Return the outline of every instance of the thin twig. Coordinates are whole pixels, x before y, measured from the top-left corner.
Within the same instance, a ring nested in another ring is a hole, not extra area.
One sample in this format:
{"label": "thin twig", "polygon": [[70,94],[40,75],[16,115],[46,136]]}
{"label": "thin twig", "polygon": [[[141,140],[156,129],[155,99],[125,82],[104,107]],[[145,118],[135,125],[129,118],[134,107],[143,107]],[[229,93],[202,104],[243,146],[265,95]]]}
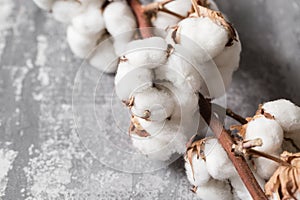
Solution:
{"label": "thin twig", "polygon": [[148,38],[153,36],[152,32],[150,28],[151,27],[152,27],[150,20],[145,13],[145,12],[139,0],[127,0],[136,17],[140,33],[142,38]]}
{"label": "thin twig", "polygon": [[268,199],[260,187],[255,178],[244,157],[239,156],[235,156],[234,152],[231,151],[234,143],[232,138],[230,134],[224,128],[221,122],[216,117],[211,109],[211,104],[199,93],[199,101],[200,113],[212,130],[229,157],[236,169],[243,182],[254,200],[266,200]]}
{"label": "thin twig", "polygon": [[184,16],[183,16],[166,8],[165,5],[167,5],[169,3],[175,1],[173,0],[164,0],[166,1],[158,2],[154,2],[144,6],[143,7],[145,13],[151,16],[155,15],[157,12],[161,11],[176,17],[180,19],[184,19],[186,17]]}
{"label": "thin twig", "polygon": [[275,162],[279,163],[284,166],[292,166],[289,163],[282,160],[281,159],[266,153],[252,149],[248,149],[246,150],[247,154],[252,155],[253,155],[266,158]]}
{"label": "thin twig", "polygon": [[239,115],[235,113],[230,109],[226,109],[226,115],[234,119],[240,123],[243,124],[247,124],[248,122],[246,119]]}

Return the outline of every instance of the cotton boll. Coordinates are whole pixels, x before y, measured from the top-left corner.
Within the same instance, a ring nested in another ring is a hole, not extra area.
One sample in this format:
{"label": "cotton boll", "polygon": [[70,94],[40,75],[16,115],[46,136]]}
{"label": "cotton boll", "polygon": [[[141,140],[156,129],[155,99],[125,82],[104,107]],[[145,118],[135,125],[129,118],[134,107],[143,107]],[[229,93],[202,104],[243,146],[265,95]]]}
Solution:
{"label": "cotton boll", "polygon": [[122,100],[126,100],[130,98],[133,94],[135,92],[142,91],[142,90],[147,88],[152,87],[153,83],[154,75],[152,71],[152,70],[147,69],[143,68],[137,68],[132,66],[127,62],[120,62],[118,68],[117,73],[115,77],[115,87],[117,96]]}
{"label": "cotton boll", "polygon": [[230,186],[228,183],[211,179],[208,183],[202,186],[198,187],[196,193],[198,197],[204,200],[229,200],[233,199]]}
{"label": "cotton boll", "polygon": [[169,117],[170,117],[173,112],[174,108],[174,102],[172,97],[167,91],[163,89],[151,88],[147,88],[141,92],[135,93],[134,98],[134,104],[132,108],[131,109],[132,113],[137,116],[144,116],[146,111],[147,112],[151,114],[150,115],[147,119],[153,121],[162,121]]}
{"label": "cotton boll", "polygon": [[[239,199],[246,200],[252,200],[252,198],[247,188],[246,187],[238,174],[236,174],[236,176],[231,177],[230,180],[231,186],[233,187],[234,195],[238,197]],[[253,174],[261,188],[264,189],[264,187],[265,181],[261,178],[255,173],[253,173]]]}
{"label": "cotton boll", "polygon": [[[216,56],[222,52],[226,45],[228,41],[228,34],[225,28],[221,25],[217,24],[210,19],[206,17],[202,17],[200,18],[187,18],[181,21],[178,25],[178,29],[176,33],[177,43],[181,44],[187,48],[189,48],[193,42],[198,46],[198,49],[202,49],[206,50],[208,54],[212,58]],[[197,52],[195,48],[195,54]]]}
{"label": "cotton boll", "polygon": [[268,119],[263,116],[260,117],[253,120],[248,123],[245,136],[245,140],[252,140],[257,138],[261,138],[263,143],[263,145],[262,146],[253,148],[253,149],[265,152],[266,153],[274,153],[278,151],[281,147],[281,146],[283,139],[283,131],[281,127],[278,123],[278,122],[272,119]]}
{"label": "cotton boll", "polygon": [[97,34],[103,31],[105,28],[104,20],[102,16],[100,8],[99,8],[92,6],[88,6],[88,8],[81,14],[77,16],[72,19],[72,24],[75,29],[82,34],[93,35]]}
{"label": "cotton boll", "polygon": [[77,56],[81,58],[85,58],[96,46],[98,37],[100,36],[94,35],[96,36],[89,36],[78,33],[72,26],[69,26],[67,30],[67,40],[70,47],[73,53]]}
{"label": "cotton boll", "polygon": [[180,45],[175,45],[174,47],[174,51],[170,56],[166,65],[161,66],[159,67],[155,70],[156,78],[156,79],[161,80],[166,80],[172,82],[176,87],[188,89],[192,90],[195,92],[199,91],[201,86],[203,83],[203,79],[198,68],[199,66],[196,60],[192,57],[184,53],[185,48]]}
{"label": "cotton boll", "polygon": [[[207,170],[205,161],[201,158],[197,158],[197,154],[195,153],[192,157],[192,162],[193,170],[192,169],[191,164],[188,159],[185,159],[185,168],[187,177],[190,183],[194,186],[200,186],[200,187],[205,184],[209,181],[211,177],[208,172]],[[193,171],[194,170],[194,173]]]}
{"label": "cotton boll", "polygon": [[226,91],[228,89],[232,81],[232,77],[235,70],[236,71],[238,69],[239,65],[241,48],[241,44],[239,40],[238,41],[234,41],[232,46],[225,47],[224,49],[219,55],[214,58],[214,61],[218,68],[222,76]]}
{"label": "cotton boll", "polygon": [[[176,121],[172,120],[166,120],[161,128],[161,122],[150,122],[152,127],[160,127],[158,132],[150,133],[151,136],[145,137],[141,137],[134,135],[131,137],[133,144],[133,146],[137,148],[142,154],[147,155],[151,159],[165,161],[169,159],[175,153],[183,154],[185,151],[185,146],[187,139],[180,129]],[[145,129],[149,134],[149,129]]]}
{"label": "cotton boll", "polygon": [[236,171],[230,159],[229,159],[227,154],[223,148],[220,144],[217,139],[213,138],[213,139],[206,140],[204,153],[205,153],[207,169],[209,173],[214,179],[221,180],[225,180],[232,176],[236,175]]}
{"label": "cotton boll", "polygon": [[153,37],[149,38],[140,40],[136,40],[129,43],[128,44],[126,48],[126,52],[125,56],[128,60],[128,61],[132,66],[150,68],[154,68],[158,66],[163,65],[167,60],[167,50],[168,46],[164,39],[160,37]]}
{"label": "cotton boll", "polygon": [[50,11],[55,0],[33,0],[36,5],[40,8],[45,10]]}
{"label": "cotton boll", "polygon": [[[126,2],[127,1],[116,1],[108,4],[105,8],[103,14],[104,20],[108,31],[113,37],[118,36],[118,35],[135,29],[136,27],[136,21],[134,16],[130,8]],[[129,41],[133,35],[133,31],[132,34],[127,36],[127,41]]]}
{"label": "cotton boll", "polygon": [[96,48],[89,59],[89,63],[94,67],[101,71],[108,73],[112,73],[116,72],[118,66],[118,62],[119,60],[117,55],[115,54],[113,46],[111,39],[107,39],[104,39]]}
{"label": "cotton boll", "polygon": [[281,125],[284,131],[289,132],[297,130],[300,130],[300,107],[297,106],[290,101],[285,99],[281,99],[279,100],[271,101],[264,104],[262,107],[266,113],[268,113],[274,116],[276,121]]}
{"label": "cotton boll", "polygon": [[58,21],[64,23],[70,23],[73,17],[74,17],[80,14],[84,9],[84,8],[78,1],[74,1],[66,0],[68,1],[63,1],[59,0],[61,1],[55,1],[52,8],[53,17]]}
{"label": "cotton boll", "polygon": [[[274,173],[279,166],[278,163],[268,159],[261,157],[257,158],[255,158],[254,161],[256,169],[257,174],[261,177],[266,180],[269,180],[270,178]],[[277,154],[273,154],[273,156],[279,157],[279,155]]]}

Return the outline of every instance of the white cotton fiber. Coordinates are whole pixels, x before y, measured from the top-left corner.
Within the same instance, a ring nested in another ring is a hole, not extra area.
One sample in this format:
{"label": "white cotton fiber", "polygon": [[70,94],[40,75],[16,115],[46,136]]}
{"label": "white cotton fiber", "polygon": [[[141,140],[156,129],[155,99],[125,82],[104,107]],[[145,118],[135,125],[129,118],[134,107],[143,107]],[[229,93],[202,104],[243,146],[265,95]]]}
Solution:
{"label": "white cotton fiber", "polygon": [[94,48],[95,48],[97,44],[97,39],[100,37],[96,35],[94,36],[89,36],[81,34],[75,30],[73,26],[69,26],[67,30],[67,41],[73,53],[77,56],[81,58],[84,58],[89,55]]}
{"label": "white cotton fiber", "polygon": [[135,93],[134,96],[134,105],[131,109],[132,113],[137,116],[142,117],[144,117],[146,111],[147,113],[151,115],[146,119],[153,121],[162,121],[169,117],[170,117],[173,112],[174,108],[174,101],[172,95],[168,93],[168,91],[163,89],[159,89],[152,87],[144,90],[140,92]]}
{"label": "white cotton fiber", "polygon": [[118,64],[119,59],[117,55],[115,53],[111,39],[107,38],[100,42],[97,46],[96,48],[89,59],[89,63],[94,67],[101,71],[108,73],[112,73],[116,72]]}
{"label": "white cotton fiber", "polygon": [[72,19],[72,24],[75,29],[82,34],[93,35],[97,34],[101,32],[105,29],[105,25],[100,8],[99,8],[92,6],[88,6],[86,10],[84,12],[77,16]]}
{"label": "white cotton fiber", "polygon": [[[268,159],[261,157],[257,158],[255,158],[254,161],[256,169],[257,174],[261,177],[266,180],[269,180],[270,178],[274,173],[278,167],[279,165],[278,163]],[[279,157],[279,155],[277,154],[271,154],[274,156]]]}
{"label": "white cotton fiber", "polygon": [[198,187],[196,193],[198,197],[204,200],[232,200],[233,198],[231,191],[230,185],[227,182],[219,181],[211,179],[208,183],[202,186]]}
{"label": "white cotton fiber", "polygon": [[197,61],[197,59],[191,56],[186,54],[185,48],[180,45],[174,45],[174,52],[170,56],[166,64],[158,67],[155,71],[157,81],[158,80],[163,80],[170,81],[176,87],[181,88],[185,90],[191,90],[192,92],[196,92],[200,90],[201,85],[203,84],[203,80],[201,72],[199,69],[200,65]]}
{"label": "white cotton fiber", "polygon": [[221,74],[224,84],[226,90],[229,88],[232,81],[232,78],[234,71],[238,70],[240,58],[241,46],[240,41],[234,41],[232,46],[225,47],[223,51],[217,56],[214,59],[214,61],[218,68]]}
{"label": "white cotton fiber", "polygon": [[149,38],[140,40],[135,40],[129,43],[126,47],[126,51],[125,56],[128,60],[128,61],[132,66],[150,68],[155,68],[158,66],[165,64],[167,60],[167,44],[163,38],[159,37],[153,37]]}
{"label": "white cotton fiber", "polygon": [[215,179],[220,180],[224,180],[228,179],[228,178],[236,175],[236,170],[224,149],[223,148],[220,144],[217,139],[213,138],[206,141],[205,148],[204,153],[205,151],[207,169],[210,175]]}
{"label": "white cotton fiber", "polygon": [[64,23],[70,23],[73,17],[77,16],[78,15],[84,10],[84,6],[82,6],[80,2],[76,1],[72,1],[68,0],[64,1],[60,0],[59,1],[55,1],[52,8],[52,13],[54,18],[58,21]]}
{"label": "white cotton fiber", "polygon": [[153,83],[154,75],[152,71],[152,70],[147,69],[143,68],[137,68],[132,66],[127,62],[122,62],[122,60],[119,64],[116,76],[115,77],[115,88],[117,96],[122,100],[128,100],[133,94],[135,92],[141,91],[146,88],[151,87],[152,87]]}
{"label": "white cotton fiber", "polygon": [[192,170],[191,164],[187,158],[185,158],[185,168],[187,177],[190,183],[194,186],[200,186],[200,187],[205,184],[209,181],[211,177],[208,172],[207,169],[205,161],[200,157],[198,159],[196,152],[195,152],[192,158],[192,164],[194,172],[194,174]]}
{"label": "white cotton fiber", "polygon": [[262,108],[263,108],[265,112],[270,114],[274,116],[276,121],[281,125],[284,131],[289,132],[293,131],[300,130],[300,107],[297,106],[290,101],[285,99],[281,99],[279,100],[271,101],[264,104]]}
{"label": "white cotton fiber", "polygon": [[[118,35],[132,30],[136,28],[136,21],[134,16],[131,10],[126,1],[116,1],[108,4],[105,8],[103,14],[104,20],[108,31],[113,37],[118,36]],[[128,40],[129,41],[131,39],[132,35],[128,35],[127,41]]]}
{"label": "white cotton fiber", "polygon": [[263,144],[262,146],[253,148],[254,149],[265,152],[266,153],[273,153],[278,152],[278,151],[281,147],[281,146],[283,139],[283,131],[281,127],[278,122],[272,119],[269,119],[263,116],[260,117],[253,120],[248,123],[245,136],[245,140],[251,140],[259,138],[263,139],[262,140]]}
{"label": "white cotton fiber", "polygon": [[159,130],[151,133],[148,128],[147,132],[152,136],[144,137],[140,137],[133,134],[131,138],[133,143],[133,146],[137,148],[141,153],[147,156],[151,159],[165,161],[167,160],[175,153],[183,154],[185,151],[185,145],[188,139],[185,136],[180,129],[177,122],[173,120],[166,120],[165,123],[157,122],[147,122],[152,124],[148,126],[159,127]]}
{"label": "white cotton fiber", "polygon": [[[228,41],[228,34],[225,28],[221,25],[217,24],[210,19],[206,17],[202,17],[200,18],[187,18],[181,21],[178,25],[179,27],[177,31],[176,36],[178,43],[188,48],[194,43],[198,45],[198,48],[203,49],[213,58],[222,52],[226,45]],[[196,49],[194,53],[197,53]]]}
{"label": "white cotton fiber", "polygon": [[36,5],[40,8],[45,10],[50,11],[55,0],[33,0]]}
{"label": "white cotton fiber", "polygon": [[[234,196],[237,196],[239,199],[244,200],[252,200],[252,198],[249,192],[238,174],[236,174],[236,176],[231,177],[230,180],[231,185],[233,188]],[[253,173],[258,183],[262,189],[264,189],[265,181],[261,178],[255,173]]]}
{"label": "white cotton fiber", "polygon": [[288,152],[293,152],[295,153],[299,151],[300,147],[300,130],[295,130],[297,131],[293,131],[291,132],[285,133],[285,141],[283,143],[283,150],[290,151]]}

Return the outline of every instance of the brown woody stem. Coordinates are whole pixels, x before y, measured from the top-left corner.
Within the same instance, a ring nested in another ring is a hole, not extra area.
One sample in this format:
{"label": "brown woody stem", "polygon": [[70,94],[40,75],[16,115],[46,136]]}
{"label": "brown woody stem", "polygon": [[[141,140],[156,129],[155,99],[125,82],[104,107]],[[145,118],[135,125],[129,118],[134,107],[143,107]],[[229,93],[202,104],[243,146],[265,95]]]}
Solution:
{"label": "brown woody stem", "polygon": [[281,159],[266,153],[252,149],[247,149],[247,152],[249,155],[253,155],[266,158],[275,162],[279,163],[284,166],[292,166],[289,163],[282,160]]}
{"label": "brown woody stem", "polygon": [[151,26],[150,18],[147,16],[145,11],[142,5],[139,0],[127,0],[136,17],[140,33],[142,38],[148,38],[153,36],[151,29],[152,25]]}
{"label": "brown woody stem", "polygon": [[234,119],[240,123],[243,124],[247,124],[248,122],[246,119],[239,115],[235,113],[230,109],[226,109],[226,115]]}
{"label": "brown woody stem", "polygon": [[200,93],[199,98],[200,113],[205,120],[209,125],[212,130],[227,153],[228,156],[232,162],[236,169],[243,182],[254,200],[266,200],[268,199],[260,187],[255,178],[245,159],[240,156],[235,156],[234,152],[232,152],[232,147],[234,142],[230,134],[224,128],[222,124],[212,111],[210,102],[208,102]]}
{"label": "brown woody stem", "polygon": [[161,11],[176,17],[180,19],[184,19],[185,17],[166,8],[165,5],[169,3],[175,1],[173,0],[164,0],[166,1],[158,2],[154,2],[149,4],[145,6],[143,6],[144,12],[151,16],[156,14],[157,12]]}

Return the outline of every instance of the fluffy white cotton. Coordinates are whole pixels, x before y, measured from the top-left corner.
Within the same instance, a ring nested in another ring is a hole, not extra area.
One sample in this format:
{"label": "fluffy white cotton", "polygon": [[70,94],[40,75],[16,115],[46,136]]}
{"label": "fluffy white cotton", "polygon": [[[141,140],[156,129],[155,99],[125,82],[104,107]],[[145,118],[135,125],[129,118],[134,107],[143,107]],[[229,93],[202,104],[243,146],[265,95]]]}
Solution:
{"label": "fluffy white cotton", "polygon": [[[178,25],[179,27],[177,31],[176,36],[178,43],[188,48],[192,45],[195,47],[196,43],[198,49],[204,49],[212,58],[216,56],[222,52],[225,46],[228,41],[228,34],[225,28],[221,25],[217,24],[210,19],[206,17],[199,18],[187,18],[181,21]],[[196,49],[194,49],[195,53],[197,53]]]}
{"label": "fluffy white cotton", "polygon": [[164,64],[167,60],[167,44],[163,38],[159,37],[153,37],[149,38],[140,40],[135,40],[129,43],[128,44],[126,48],[126,52],[124,56],[128,59],[128,61],[132,66],[150,68],[155,68]]}
{"label": "fluffy white cotton", "polygon": [[288,152],[293,152],[295,153],[299,151],[300,147],[300,130],[298,130],[294,131],[285,133],[285,139],[283,143],[283,150],[290,151]]}
{"label": "fluffy white cotton", "polygon": [[202,157],[197,158],[197,154],[195,153],[192,158],[192,165],[194,170],[194,174],[192,170],[191,164],[187,158],[185,160],[185,168],[187,177],[190,183],[194,186],[199,186],[201,187],[209,181],[211,177],[208,172],[207,169],[205,161],[201,158]]}
{"label": "fluffy white cotton", "polygon": [[260,117],[253,120],[248,123],[245,136],[245,140],[252,140],[257,138],[261,138],[263,143],[263,145],[259,147],[255,147],[254,149],[268,153],[274,153],[278,151],[281,147],[281,146],[283,139],[283,131],[281,127],[278,122],[272,119],[268,119],[263,116]]}
{"label": "fluffy white cotton", "polygon": [[99,36],[89,36],[81,34],[74,29],[74,27],[70,26],[69,26],[67,30],[67,41],[73,53],[77,56],[81,58],[84,58],[96,47],[97,43],[97,38],[98,40]]}
{"label": "fluffy white cotton", "polygon": [[[266,180],[270,180],[269,179],[274,173],[278,167],[279,166],[278,163],[275,162],[271,160],[261,157],[257,158],[255,158],[254,161],[256,169],[257,174],[261,177]],[[279,157],[279,155],[277,154],[271,154],[274,156]]]}
{"label": "fluffy white cotton", "polygon": [[232,77],[235,70],[236,71],[238,69],[239,65],[241,48],[241,44],[239,38],[238,41],[234,41],[232,46],[225,47],[223,51],[217,56],[214,59],[214,61],[218,68],[221,74],[224,84],[226,90],[228,89],[232,81]]}
{"label": "fluffy white cotton", "polygon": [[141,91],[146,88],[151,87],[152,87],[153,83],[154,75],[152,71],[152,70],[147,69],[143,68],[137,68],[130,65],[129,64],[129,63],[125,61],[126,62],[120,62],[118,68],[117,73],[115,77],[115,88],[117,96],[122,100],[126,100],[130,98],[133,94],[135,92]]}
{"label": "fluffy white cotton", "polygon": [[230,186],[227,182],[219,181],[211,179],[208,183],[202,186],[198,187],[196,192],[197,196],[204,200],[229,200],[233,199]]}
{"label": "fluffy white cotton", "polygon": [[[234,196],[236,196],[240,199],[245,200],[252,200],[252,198],[249,192],[242,181],[239,175],[237,173],[236,176],[231,177],[230,180],[231,185],[233,188]],[[253,173],[258,183],[263,190],[264,188],[265,181],[261,178],[255,173]]]}
{"label": "fluffy white cotton", "polygon": [[52,8],[52,13],[54,18],[58,21],[64,23],[70,23],[73,17],[77,16],[78,15],[84,10],[84,6],[82,6],[80,2],[76,1],[72,1],[68,0],[64,1],[62,0],[58,0],[60,1],[55,1]]}
{"label": "fluffy white cotton", "polygon": [[[135,29],[136,27],[136,21],[134,16],[130,8],[126,2],[127,1],[116,1],[108,4],[105,8],[103,14],[104,20],[108,31],[113,37],[118,36],[118,35]],[[130,34],[123,40],[130,41],[133,35],[133,31],[132,34]]]}
{"label": "fluffy white cotton", "polygon": [[131,109],[132,113],[137,116],[144,118],[147,111],[150,116],[150,117],[146,119],[153,121],[162,121],[169,117],[170,117],[173,112],[174,108],[174,104],[173,95],[169,94],[167,90],[163,89],[159,89],[152,87],[153,88],[148,88],[140,92],[134,94],[134,105]]}
{"label": "fluffy white cotton", "polygon": [[293,131],[300,130],[300,107],[297,106],[290,101],[285,99],[281,99],[279,100],[271,101],[264,104],[262,108],[263,108],[265,112],[269,113],[274,116],[276,121],[281,125],[284,131],[289,132]]}
{"label": "fluffy white cotton", "polygon": [[91,6],[98,7],[100,9],[103,4],[105,1],[106,0],[77,0],[84,6]]}
{"label": "fluffy white cotton", "polygon": [[156,78],[157,80],[161,80],[170,81],[176,87],[181,88],[185,90],[191,90],[195,92],[199,91],[202,84],[203,84],[203,80],[201,72],[200,67],[206,67],[199,64],[196,59],[189,55],[185,52],[185,48],[180,45],[176,45],[172,48],[174,48],[174,52],[170,56],[166,65],[160,66],[155,70]]}
{"label": "fluffy white cotton", "polygon": [[118,57],[115,53],[111,39],[107,38],[100,42],[100,43],[96,48],[89,59],[89,63],[94,67],[101,71],[108,73],[112,73],[116,72],[118,65],[119,58]]}
{"label": "fluffy white cotton", "polygon": [[[180,20],[179,18],[164,12],[158,12],[157,15],[152,21],[153,24],[156,28],[165,29],[172,26],[176,25]],[[190,1],[182,0],[175,0],[177,1],[173,1],[165,5],[165,8],[180,15],[185,17],[188,16],[188,13],[191,9],[191,3]],[[156,1],[159,2],[161,1]]]}
{"label": "fluffy white cotton", "polygon": [[213,138],[206,141],[205,148],[204,153],[205,151],[207,169],[210,175],[215,179],[221,180],[225,180],[229,178],[229,177],[236,176],[236,171],[231,161],[228,157],[227,154],[223,148],[220,144],[217,139]]}
{"label": "fluffy white cotton", "polygon": [[50,11],[55,0],[33,0],[36,5],[40,8],[45,10]]}
{"label": "fluffy white cotton", "polygon": [[[133,143],[133,146],[137,148],[141,153],[147,156],[151,159],[165,161],[167,160],[175,153],[183,154],[185,151],[185,146],[187,139],[181,130],[176,121],[171,119],[164,122],[145,122],[143,128],[152,136],[144,137],[140,137],[133,134],[131,138]],[[149,127],[159,127],[157,130],[156,128],[154,133],[150,131],[155,129],[149,129]],[[145,123],[148,123],[149,125],[145,127]],[[143,121],[141,118],[139,121]]]}
{"label": "fluffy white cotton", "polygon": [[105,27],[104,19],[103,19],[102,15],[101,11],[102,12],[100,8],[93,6],[88,6],[85,10],[84,12],[77,16],[72,19],[72,24],[75,29],[79,32],[83,34],[92,35],[99,34],[99,33],[104,31]]}

